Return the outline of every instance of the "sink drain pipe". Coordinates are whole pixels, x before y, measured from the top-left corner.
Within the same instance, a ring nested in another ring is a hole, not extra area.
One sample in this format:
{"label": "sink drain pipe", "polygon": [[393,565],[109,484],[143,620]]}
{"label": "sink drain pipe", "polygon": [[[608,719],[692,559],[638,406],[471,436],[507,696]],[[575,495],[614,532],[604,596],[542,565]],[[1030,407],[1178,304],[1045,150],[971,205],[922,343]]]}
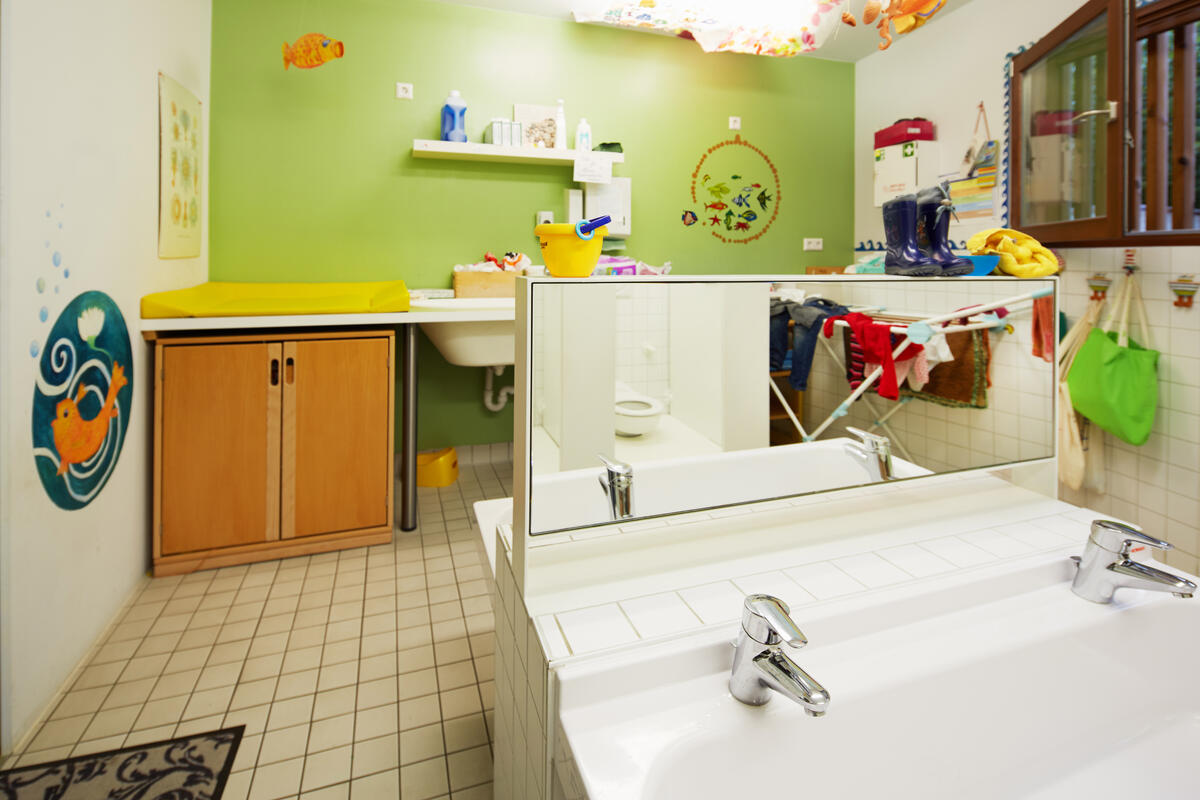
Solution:
{"label": "sink drain pipe", "polygon": [[488,411],[499,412],[505,408],[509,400],[515,393],[515,386],[509,386],[501,388],[497,395],[493,398],[493,388],[494,378],[502,373],[505,367],[497,365],[485,367],[485,383],[483,395],[483,402]]}

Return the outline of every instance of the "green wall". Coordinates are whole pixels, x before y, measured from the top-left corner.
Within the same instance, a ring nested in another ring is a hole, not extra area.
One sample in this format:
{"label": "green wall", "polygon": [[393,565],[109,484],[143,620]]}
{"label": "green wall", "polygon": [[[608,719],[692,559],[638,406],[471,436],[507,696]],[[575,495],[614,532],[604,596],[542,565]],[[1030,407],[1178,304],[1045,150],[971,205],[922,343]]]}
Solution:
{"label": "green wall", "polygon": [[[693,42],[426,0],[213,0],[210,271],[211,280],[305,281],[403,279],[413,288],[450,286],[451,266],[513,248],[537,254],[532,229],[534,211],[551,208],[561,221],[570,168],[413,159],[412,139],[438,138],[440,108],[450,89],[459,89],[468,103],[467,134],[476,141],[490,117],[511,117],[513,102],[548,103],[565,98],[569,134],[581,115],[589,118],[595,141],[621,141],[627,157],[615,174],[634,178],[633,227],[628,253],[654,265],[670,259],[677,274],[798,272],[807,264],[849,264],[853,243],[853,65],[808,58],[790,59],[704,54]],[[784,196],[778,220],[761,239],[746,245],[723,244],[702,229],[681,225],[692,172],[706,148],[729,137],[727,117],[742,117],[742,136],[767,153],[778,169]],[[481,404],[483,371],[451,368],[422,336],[419,447],[510,440],[511,410],[492,415]],[[312,30],[344,41],[346,57],[313,70],[283,69],[279,46]],[[413,102],[393,99],[397,80],[415,84]],[[801,253],[801,238],[823,236],[825,252]]]}

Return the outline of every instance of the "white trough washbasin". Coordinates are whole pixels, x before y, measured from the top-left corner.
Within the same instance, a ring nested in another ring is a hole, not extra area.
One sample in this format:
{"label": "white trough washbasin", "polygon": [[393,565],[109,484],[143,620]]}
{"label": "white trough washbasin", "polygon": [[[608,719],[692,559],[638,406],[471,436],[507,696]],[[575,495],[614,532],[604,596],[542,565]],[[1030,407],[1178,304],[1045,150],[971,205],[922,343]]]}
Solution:
{"label": "white trough washbasin", "polygon": [[[514,298],[454,298],[418,300],[411,301],[410,312],[450,312],[463,315],[464,319],[419,323],[422,329],[447,361],[454,365],[472,367],[503,366],[514,364],[515,330],[514,318],[515,302]],[[507,319],[473,319],[472,317],[483,315],[495,317],[498,312],[507,312]]]}
{"label": "white trough washbasin", "polygon": [[1195,676],[1200,654],[1200,602],[1124,588],[1113,605],[1095,605],[1071,594],[1068,583],[1074,569],[1063,553],[1034,557],[1002,574],[956,576],[957,585],[921,598],[897,590],[898,598],[840,613],[813,608],[792,610],[810,645],[790,655],[831,693],[828,715],[816,720],[781,695],[759,708],[732,699],[727,684],[735,626],[626,653],[566,665],[559,670],[561,725],[569,743],[555,745],[560,761],[570,752],[591,800],[723,800],[760,795],[777,797],[1011,800],[1095,800],[1200,796],[1194,757],[1200,752],[1200,683]]}
{"label": "white trough washbasin", "polygon": [[[871,482],[868,471],[845,452],[844,446],[856,440],[839,438],[767,448],[634,463],[633,510],[636,517],[660,515],[861,485]],[[610,522],[607,498],[596,479],[605,471],[597,461],[597,468],[533,476],[531,498],[531,529],[538,533]],[[931,475],[930,471],[893,455],[893,469],[898,478]]]}

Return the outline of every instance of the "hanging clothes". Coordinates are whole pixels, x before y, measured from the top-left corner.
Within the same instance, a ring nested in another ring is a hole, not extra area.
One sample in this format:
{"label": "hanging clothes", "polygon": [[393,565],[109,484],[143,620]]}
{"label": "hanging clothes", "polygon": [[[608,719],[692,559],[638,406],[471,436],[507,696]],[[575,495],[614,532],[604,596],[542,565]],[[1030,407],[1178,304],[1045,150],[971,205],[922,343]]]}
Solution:
{"label": "hanging clothes", "polygon": [[848,308],[823,298],[808,298],[803,304],[782,300],[772,299],[770,308],[771,316],[770,341],[772,370],[781,368],[775,364],[776,356],[780,351],[778,344],[781,330],[785,343],[788,319],[794,323],[791,372],[788,380],[793,389],[805,391],[822,322],[832,316],[841,316],[849,313]]}
{"label": "hanging clothes", "polygon": [[[879,396],[892,400],[898,399],[898,383],[895,365],[895,361],[904,361],[914,358],[923,351],[921,345],[909,344],[901,353],[897,359],[893,359],[894,348],[890,325],[885,323],[877,323],[869,316],[859,313],[851,313],[840,316],[827,318],[823,324],[823,333],[827,338],[832,336],[835,322],[839,319],[845,320],[855,338],[861,345],[866,363],[878,363],[881,368],[881,375],[876,385]],[[870,374],[871,370],[867,369],[866,374]]]}

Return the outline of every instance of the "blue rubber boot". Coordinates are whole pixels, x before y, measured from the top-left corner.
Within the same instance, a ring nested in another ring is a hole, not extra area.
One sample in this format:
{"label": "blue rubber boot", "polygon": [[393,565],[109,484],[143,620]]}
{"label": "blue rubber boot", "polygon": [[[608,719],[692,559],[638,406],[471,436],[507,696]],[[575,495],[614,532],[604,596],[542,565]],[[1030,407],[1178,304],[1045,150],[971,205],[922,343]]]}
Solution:
{"label": "blue rubber boot", "polygon": [[938,274],[942,276],[958,276],[970,274],[974,268],[974,264],[968,259],[956,256],[949,247],[948,238],[950,220],[953,210],[946,187],[936,186],[921,190],[917,196],[918,216],[918,240],[923,246],[927,238],[927,255],[939,268]]}
{"label": "blue rubber boot", "polygon": [[887,248],[884,264],[886,274],[918,277],[940,275],[941,267],[919,250],[916,236],[917,214],[917,199],[914,194],[900,196],[884,203],[882,211]]}

